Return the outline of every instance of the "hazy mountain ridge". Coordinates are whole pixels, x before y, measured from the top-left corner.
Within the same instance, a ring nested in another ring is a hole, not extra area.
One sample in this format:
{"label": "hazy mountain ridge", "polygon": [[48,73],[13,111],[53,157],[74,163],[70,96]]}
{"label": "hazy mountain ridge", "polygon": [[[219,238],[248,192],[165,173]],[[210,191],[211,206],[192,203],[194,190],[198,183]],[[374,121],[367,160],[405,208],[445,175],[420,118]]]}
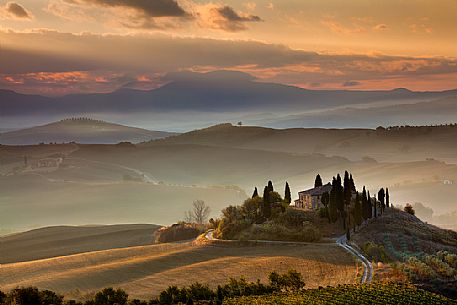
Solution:
{"label": "hazy mountain ridge", "polygon": [[457,94],[428,101],[421,101],[414,103],[401,104],[385,106],[378,106],[366,108],[360,108],[348,107],[340,109],[327,110],[316,112],[290,115],[262,121],[264,126],[272,126],[280,128],[303,127],[311,126],[332,127],[336,126],[347,127],[375,127],[379,125],[404,125],[408,124],[419,125],[434,123],[434,124],[454,122],[457,114]]}
{"label": "hazy mountain ridge", "polygon": [[110,93],[88,94],[76,94],[59,97],[47,97],[21,94],[8,90],[0,90],[0,116],[35,114],[116,113],[126,112],[131,113],[142,111],[210,111],[273,110],[287,109],[288,111],[299,110],[303,111],[362,103],[368,103],[385,100],[424,100],[448,96],[457,95],[457,90],[451,90],[439,92],[415,92],[405,89],[398,89],[383,91],[316,90],[310,90],[292,86],[275,83],[266,83],[253,80],[249,74],[226,71],[217,71],[204,74],[188,73],[184,76],[179,73],[170,78],[170,82],[157,89],[146,91],[130,89],[121,89]]}

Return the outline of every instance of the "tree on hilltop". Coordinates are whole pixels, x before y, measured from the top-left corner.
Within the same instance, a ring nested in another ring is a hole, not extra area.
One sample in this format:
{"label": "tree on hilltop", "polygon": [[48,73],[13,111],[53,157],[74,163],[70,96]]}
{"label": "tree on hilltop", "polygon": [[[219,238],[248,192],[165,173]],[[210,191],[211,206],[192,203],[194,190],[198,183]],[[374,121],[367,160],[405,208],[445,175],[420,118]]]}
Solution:
{"label": "tree on hilltop", "polygon": [[332,182],[332,188],[329,195],[329,216],[330,220],[332,223],[336,222],[336,221],[338,217],[338,213],[337,192],[338,194],[337,180],[334,176]]}
{"label": "tree on hilltop", "polygon": [[359,193],[357,191],[356,196],[354,210],[354,221],[357,226],[360,226],[362,223],[363,218],[362,215],[363,211],[362,210],[361,197]]}
{"label": "tree on hilltop", "polygon": [[270,188],[267,186],[265,186],[263,194],[262,214],[262,215],[265,219],[269,219],[271,216],[271,212],[270,193]]}
{"label": "tree on hilltop", "polygon": [[386,207],[389,207],[390,205],[390,199],[389,192],[388,188],[386,188],[386,192],[385,196],[386,202]]}
{"label": "tree on hilltop", "polygon": [[323,186],[323,184],[320,174],[317,174],[316,178],[315,179],[314,187],[317,188],[315,187],[319,187]]}
{"label": "tree on hilltop", "polygon": [[290,188],[288,182],[286,182],[285,189],[285,191],[284,200],[286,204],[290,204],[291,202],[291,193]]}
{"label": "tree on hilltop", "polygon": [[267,185],[269,192],[273,192],[274,190],[273,184],[271,180],[269,181],[268,182],[268,187]]}
{"label": "tree on hilltop", "polygon": [[362,197],[361,196],[362,214],[362,218],[365,220],[369,218],[368,215],[368,203],[366,190],[365,186],[363,186]]}
{"label": "tree on hilltop", "polygon": [[185,221],[189,223],[196,222],[194,223],[202,224],[207,222],[210,214],[211,210],[205,203],[203,200],[195,200],[192,206],[192,210],[187,211],[185,214]]}
{"label": "tree on hilltop", "polygon": [[381,213],[383,213],[385,208],[385,192],[383,188],[381,188],[378,193],[378,200],[380,201],[381,205]]}
{"label": "tree on hilltop", "polygon": [[257,187],[255,187],[253,194],[251,198],[254,198],[259,196],[258,193]]}

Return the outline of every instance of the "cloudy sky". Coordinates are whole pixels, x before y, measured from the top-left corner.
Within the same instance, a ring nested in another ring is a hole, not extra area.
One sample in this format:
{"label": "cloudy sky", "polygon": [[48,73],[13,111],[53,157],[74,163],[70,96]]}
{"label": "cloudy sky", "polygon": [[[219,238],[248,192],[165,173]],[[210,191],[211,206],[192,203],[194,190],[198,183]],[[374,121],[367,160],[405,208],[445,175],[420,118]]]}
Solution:
{"label": "cloudy sky", "polygon": [[166,73],[187,70],[202,72],[224,69],[248,72],[262,81],[277,82],[315,89],[388,89],[404,87],[414,90],[441,90],[457,88],[457,0],[350,0],[225,0],[217,1],[193,0],[0,0],[0,88],[26,93],[53,95],[84,92],[108,92],[124,87],[151,89],[161,85],[167,80]]}

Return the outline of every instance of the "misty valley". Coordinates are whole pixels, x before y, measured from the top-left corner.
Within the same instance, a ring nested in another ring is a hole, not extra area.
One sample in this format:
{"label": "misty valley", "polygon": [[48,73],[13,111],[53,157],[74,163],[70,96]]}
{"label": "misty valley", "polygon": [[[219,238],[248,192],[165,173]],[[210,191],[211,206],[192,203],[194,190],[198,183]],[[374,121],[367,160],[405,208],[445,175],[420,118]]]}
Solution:
{"label": "misty valley", "polygon": [[182,305],[417,304],[457,304],[457,25],[455,0],[432,1],[288,0],[0,0],[0,305]]}

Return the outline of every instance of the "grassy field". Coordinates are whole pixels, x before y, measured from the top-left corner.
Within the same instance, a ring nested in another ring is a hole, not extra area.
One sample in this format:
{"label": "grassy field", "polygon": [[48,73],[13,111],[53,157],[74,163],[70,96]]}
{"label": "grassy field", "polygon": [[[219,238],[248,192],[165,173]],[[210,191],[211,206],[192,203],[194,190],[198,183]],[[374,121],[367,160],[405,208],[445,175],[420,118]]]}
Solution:
{"label": "grassy field", "polygon": [[153,244],[154,242],[154,233],[160,226],[148,224],[134,224],[130,225],[88,226],[62,226],[48,227],[0,237],[0,264],[29,261],[40,259],[86,252],[99,250],[103,250]]}
{"label": "grassy field", "polygon": [[20,263],[4,264],[0,270],[0,288],[5,291],[18,286],[34,285],[41,289],[50,289],[64,294],[69,297],[82,299],[93,292],[108,286],[120,287],[126,290],[132,298],[149,299],[170,285],[187,285],[197,281],[208,284],[212,287],[225,283],[229,277],[245,276],[247,280],[253,281],[259,278],[264,282],[270,271],[287,272],[291,267],[302,273],[308,288],[356,282],[357,275],[356,266],[352,257],[334,244],[287,245],[274,245],[246,246],[183,243],[179,244],[166,244],[107,250]]}

